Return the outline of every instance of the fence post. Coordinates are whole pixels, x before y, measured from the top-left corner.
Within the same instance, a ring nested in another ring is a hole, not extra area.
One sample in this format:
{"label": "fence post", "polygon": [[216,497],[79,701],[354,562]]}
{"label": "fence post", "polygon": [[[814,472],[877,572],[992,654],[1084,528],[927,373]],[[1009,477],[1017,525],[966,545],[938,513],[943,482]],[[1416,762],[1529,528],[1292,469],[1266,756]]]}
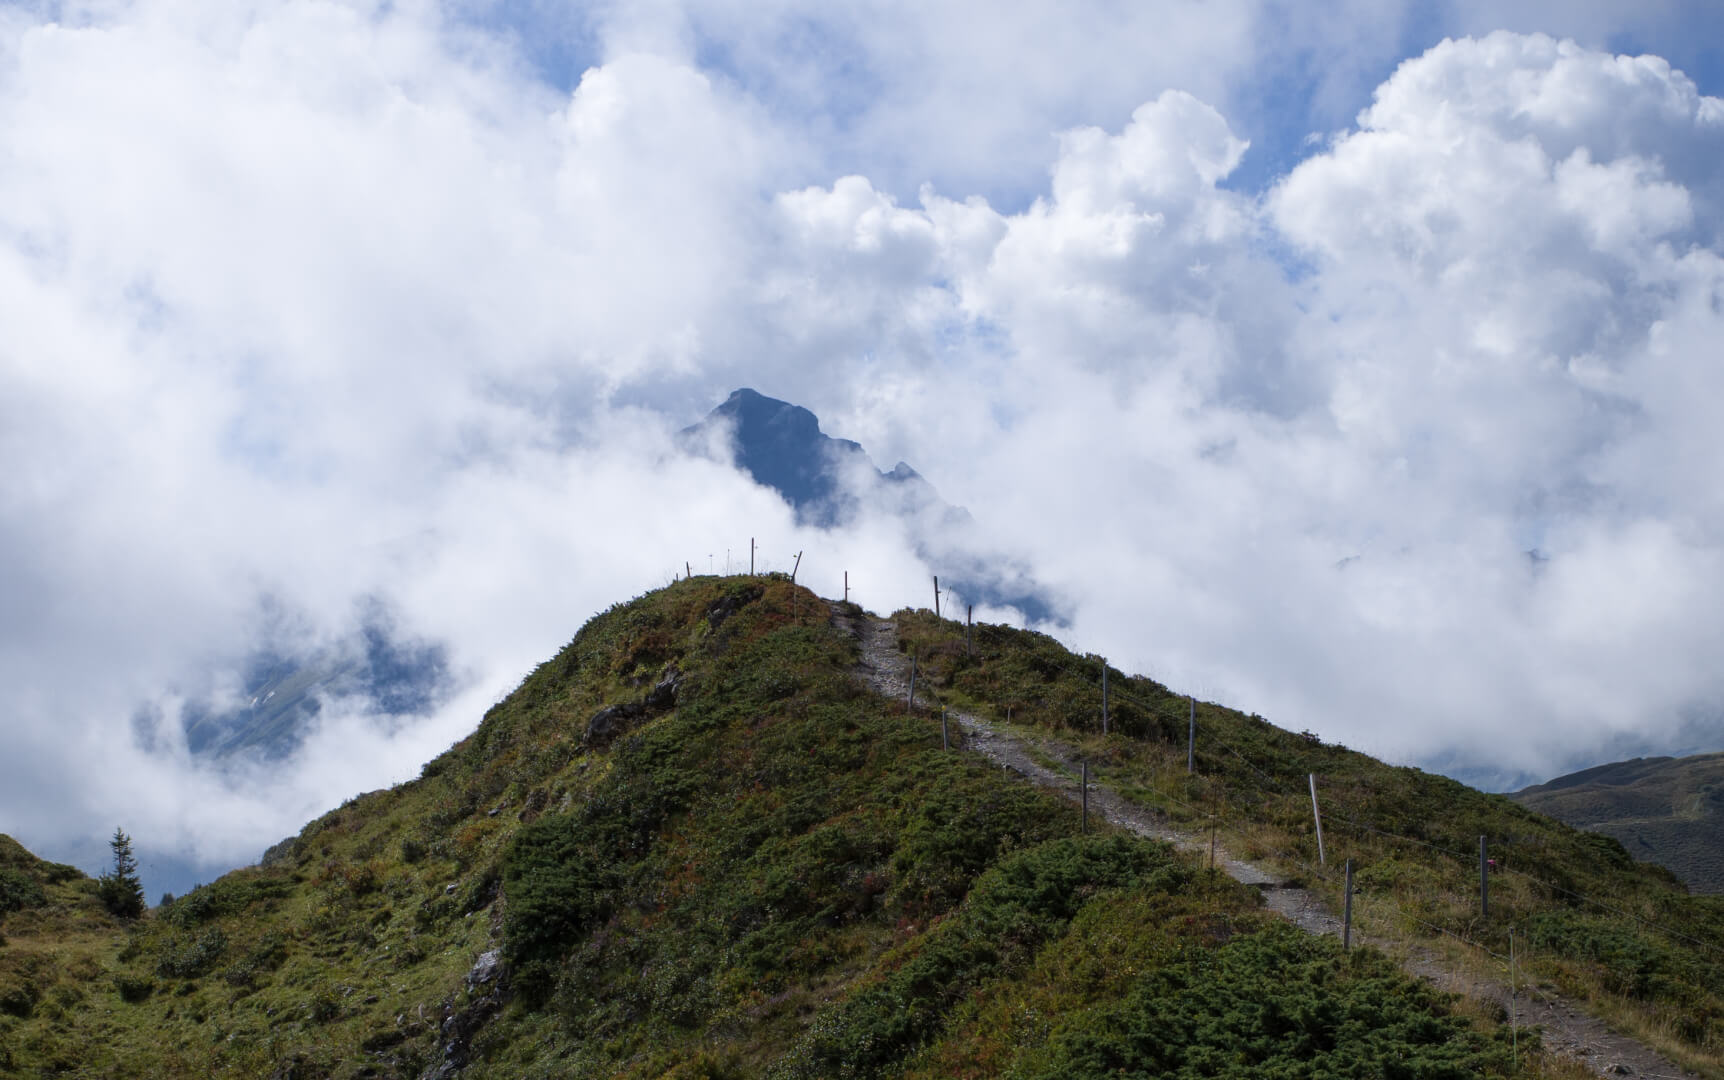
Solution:
{"label": "fence post", "polygon": [[1350,935],[1352,911],[1353,887],[1353,861],[1349,858],[1345,863],[1344,908],[1343,919],[1343,947],[1344,951],[1350,948]]}
{"label": "fence post", "polygon": [[940,616],[940,593],[937,574],[933,576],[934,598],[934,609],[937,620]]}
{"label": "fence post", "polygon": [[1488,883],[1487,844],[1486,836],[1480,834],[1478,848],[1479,877],[1481,908],[1481,918],[1489,918]]}
{"label": "fence post", "polygon": [[1082,831],[1087,833],[1088,810],[1088,765],[1086,759],[1082,764],[1081,796],[1082,802]]}
{"label": "fence post", "polygon": [[687,561],[685,561],[685,570],[686,572],[685,577],[688,579],[692,579],[692,569],[691,564]]}
{"label": "fence post", "polygon": [[1107,659],[1103,656],[1102,661],[1103,670],[1102,675],[1102,706],[1101,727],[1103,736],[1108,735],[1109,725],[1109,700],[1108,667]]}
{"label": "fence post", "polygon": [[1326,866],[1326,860],[1322,830],[1314,774],[1308,774],[1309,785],[1316,829],[1316,836],[1319,853],[1320,866]]}
{"label": "fence post", "polygon": [[1517,1001],[1518,991],[1516,973],[1516,956],[1514,931],[1512,927],[1509,931],[1509,968],[1511,987],[1510,1009],[1511,1025],[1511,1057],[1515,1070],[1518,1071],[1518,1034]]}
{"label": "fence post", "polygon": [[1194,697],[1188,695],[1188,700],[1190,707],[1188,733],[1188,776],[1194,773],[1195,714],[1195,704]]}

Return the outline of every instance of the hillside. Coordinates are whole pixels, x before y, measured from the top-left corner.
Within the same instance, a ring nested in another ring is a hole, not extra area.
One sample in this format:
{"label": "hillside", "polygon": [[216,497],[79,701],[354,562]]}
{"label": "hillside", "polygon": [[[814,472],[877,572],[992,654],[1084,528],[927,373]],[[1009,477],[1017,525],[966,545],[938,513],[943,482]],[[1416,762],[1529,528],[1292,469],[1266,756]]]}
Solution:
{"label": "hillside", "polygon": [[1634,858],[1666,866],[1697,893],[1724,894],[1724,840],[1719,837],[1724,820],[1724,752],[1677,758],[1663,757],[1637,759],[1598,766],[1522,790],[1512,796],[1525,806],[1582,829],[1604,834],[1617,839]]}
{"label": "hillside", "polygon": [[[1437,955],[1451,938],[1499,949],[1517,932],[1523,981],[1584,1004],[1711,1076],[1724,1075],[1724,908],[1631,861],[1617,845],[1434,776],[1392,766],[1201,703],[1195,775],[1185,775],[1185,702],[1151,681],[1110,673],[1110,733],[1099,734],[1099,666],[1032,632],[963,625],[914,611],[894,617],[899,646],[915,655],[924,689],[1044,748],[1086,754],[1100,783],[1147,814],[1182,825],[1217,821],[1225,849],[1283,867],[1314,895],[1329,896],[1343,852],[1359,865],[1356,922],[1384,948],[1354,948],[1298,930],[1265,907],[1263,896],[1170,846],[1092,820],[1087,829],[1070,802],[941,738],[939,721],[858,681],[857,610],[831,605],[783,579],[695,577],[600,614],[415,781],[358,797],[310,824],[261,866],[236,872],[125,925],[103,912],[89,878],[0,843],[0,1076],[489,1077],[1391,1076],[1578,1075],[1495,1008],[1457,1002],[1401,972],[1398,942]],[[1484,833],[1503,864],[1488,920],[1474,910],[1468,848]],[[1322,777],[1330,862],[1319,866],[1303,789],[1307,772]]]}

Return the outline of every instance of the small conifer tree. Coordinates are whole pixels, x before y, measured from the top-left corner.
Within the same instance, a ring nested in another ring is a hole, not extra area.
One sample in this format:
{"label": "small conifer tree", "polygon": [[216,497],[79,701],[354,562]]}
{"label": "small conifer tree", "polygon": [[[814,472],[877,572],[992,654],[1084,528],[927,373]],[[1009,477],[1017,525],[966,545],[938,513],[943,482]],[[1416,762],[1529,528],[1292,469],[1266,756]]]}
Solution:
{"label": "small conifer tree", "polygon": [[137,864],[132,852],[130,839],[119,827],[110,842],[114,858],[114,865],[111,871],[100,876],[98,880],[98,894],[106,908],[115,916],[126,919],[136,919],[143,914],[146,904],[142,883],[137,874]]}

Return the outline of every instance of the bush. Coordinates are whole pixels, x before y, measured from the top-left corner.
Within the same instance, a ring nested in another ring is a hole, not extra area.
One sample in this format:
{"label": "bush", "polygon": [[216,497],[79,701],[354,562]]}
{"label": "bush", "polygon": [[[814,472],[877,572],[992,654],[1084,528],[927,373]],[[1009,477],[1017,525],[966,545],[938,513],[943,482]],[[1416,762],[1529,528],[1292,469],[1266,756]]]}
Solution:
{"label": "bush", "polygon": [[1437,993],[1402,974],[1389,960],[1370,949],[1345,954],[1332,939],[1315,938],[1289,925],[1277,924],[1214,948],[1188,942],[1176,957],[1139,979],[1123,1000],[1071,1019],[1035,1062],[1015,1074],[1025,1080],[1094,1080],[1123,1075],[1159,1076],[1183,1080],[1226,1075],[1271,1076],[1288,1080],[1324,1080],[1331,1077],[1381,1077],[1387,1080],[1450,1080],[1509,1071],[1506,1048],[1473,1032],[1465,1020],[1448,1014]]}
{"label": "bush", "polygon": [[15,911],[41,906],[46,903],[46,896],[40,884],[31,876],[19,870],[9,867],[0,867],[0,913]]}
{"label": "bush", "polygon": [[133,976],[125,974],[117,974],[113,980],[113,985],[121,1000],[132,1005],[144,1001],[155,991],[155,981],[147,976]]}
{"label": "bush", "polygon": [[227,947],[226,937],[219,928],[210,928],[191,941],[176,938],[168,942],[158,960],[156,972],[163,977],[190,979],[195,978],[209,971],[221,958]]}

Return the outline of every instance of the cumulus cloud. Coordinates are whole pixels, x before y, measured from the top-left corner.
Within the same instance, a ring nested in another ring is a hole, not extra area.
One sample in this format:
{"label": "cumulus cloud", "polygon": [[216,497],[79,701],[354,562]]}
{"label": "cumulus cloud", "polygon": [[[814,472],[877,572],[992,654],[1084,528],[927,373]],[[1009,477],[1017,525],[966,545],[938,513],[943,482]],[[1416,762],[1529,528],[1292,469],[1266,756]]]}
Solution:
{"label": "cumulus cloud", "polygon": [[[1071,599],[1070,642],[1174,683],[1393,757],[1550,774],[1579,752],[1702,738],[1718,702],[1721,495],[1709,480],[1724,269],[1718,240],[1722,107],[1667,62],[1516,33],[1447,41],[1406,61],[1364,101],[1413,21],[1408,9],[1363,4],[1303,24],[1272,3],[1186,5],[1119,23],[1100,6],[1053,17],[944,5],[884,5],[869,19],[795,4],[592,7],[578,28],[594,62],[558,88],[522,60],[523,27],[496,27],[494,7],[260,2],[221,9],[162,1],[0,13],[0,589],[0,674],[10,689],[0,732],[0,828],[63,851],[124,823],[146,843],[218,866],[242,860],[341,798],[412,774],[596,610],[760,537],[771,566],[807,550],[802,579],[833,593],[845,568],[871,608],[919,602],[929,570],[889,513],[817,534],[732,470],[676,452],[671,434],[741,384],[804,403],[882,462],[907,459],[976,519],[965,542]],[[370,613],[447,655],[448,699],[420,716],[334,699],[292,763],[248,770],[200,765],[171,734],[183,703],[233,690],[232,672],[261,641],[333,648]],[[1264,190],[1245,184],[1275,93],[1251,71],[1300,67],[1291,57],[1325,58],[1323,100],[1295,117],[1339,127]],[[138,710],[164,718],[153,745],[132,738]]]}

